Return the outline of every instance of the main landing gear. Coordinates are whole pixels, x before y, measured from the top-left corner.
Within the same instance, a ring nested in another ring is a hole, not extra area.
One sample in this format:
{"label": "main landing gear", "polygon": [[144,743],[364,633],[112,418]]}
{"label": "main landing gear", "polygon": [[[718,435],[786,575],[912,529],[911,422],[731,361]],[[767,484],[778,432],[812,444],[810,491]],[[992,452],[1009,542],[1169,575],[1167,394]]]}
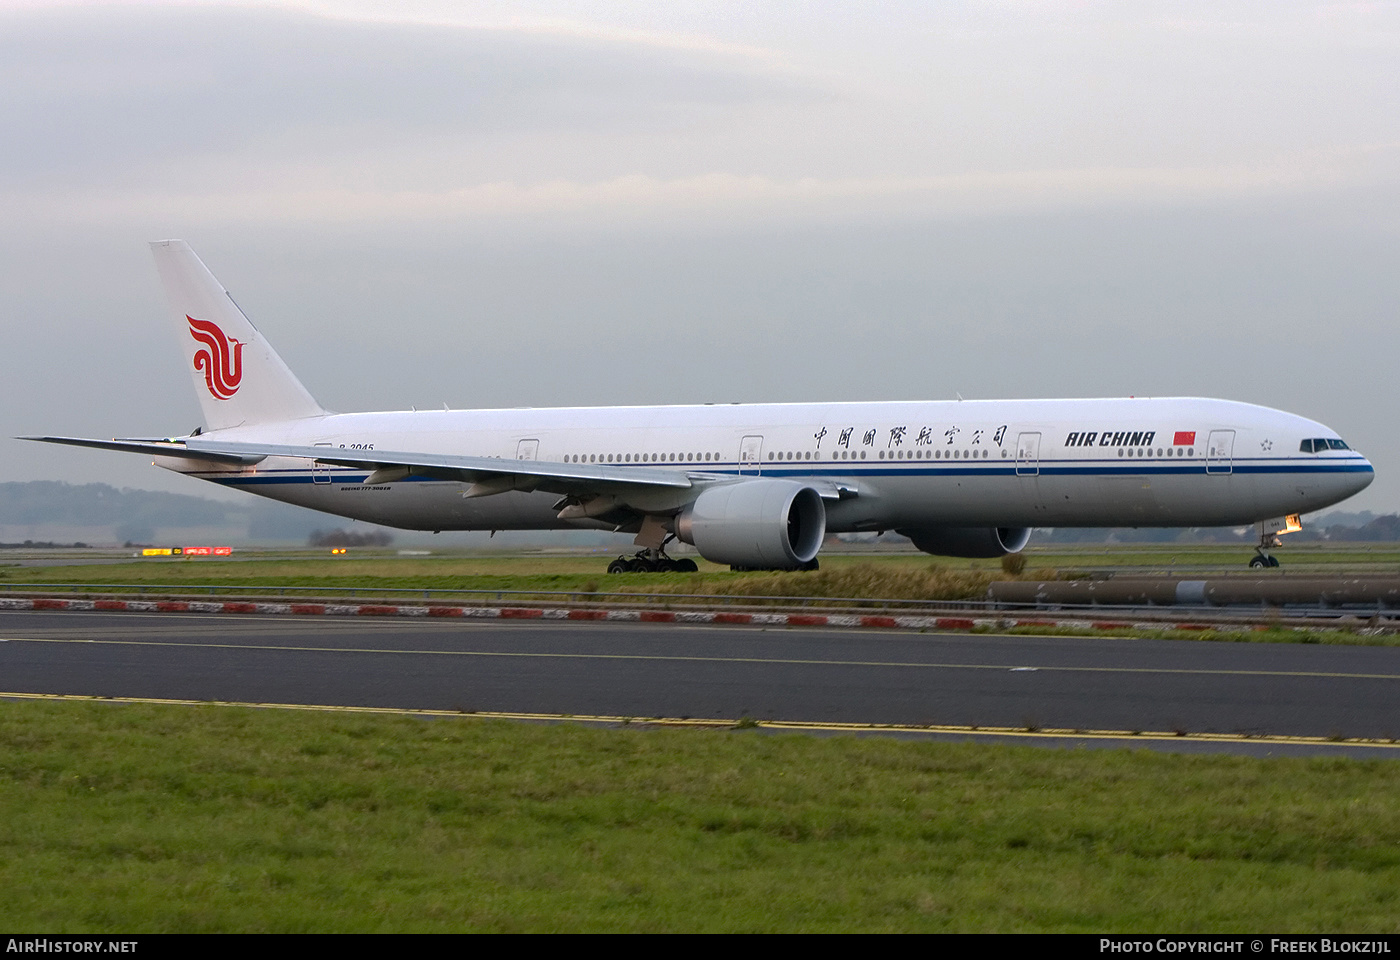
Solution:
{"label": "main landing gear", "polygon": [[694,560],[687,558],[674,559],[667,556],[661,548],[642,549],[632,557],[620,556],[609,564],[607,570],[608,574],[666,572],[698,572],[698,567]]}

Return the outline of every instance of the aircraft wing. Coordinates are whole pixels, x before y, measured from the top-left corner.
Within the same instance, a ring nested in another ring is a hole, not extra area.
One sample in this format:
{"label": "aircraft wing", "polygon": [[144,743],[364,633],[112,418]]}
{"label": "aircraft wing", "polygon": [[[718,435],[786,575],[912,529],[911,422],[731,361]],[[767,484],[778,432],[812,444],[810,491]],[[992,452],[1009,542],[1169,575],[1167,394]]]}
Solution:
{"label": "aircraft wing", "polygon": [[17,439],[138,453],[184,459],[216,462],[247,466],[255,464],[266,458],[266,454],[202,452],[191,450],[182,442],[163,439],[123,438],[108,440],[47,436],[24,436]]}
{"label": "aircraft wing", "polygon": [[[311,459],[327,464],[370,470],[383,475],[378,479],[372,475],[365,482],[390,482],[410,474],[468,482],[479,482],[501,477],[540,480],[542,489],[561,483],[569,486],[636,485],[685,489],[694,484],[686,471],[666,468],[636,467],[625,470],[618,465],[594,464],[567,464],[547,461],[521,460],[475,456],[353,449],[323,446],[308,446],[216,441],[196,437],[185,439],[185,445],[188,450],[231,456],[259,457],[278,456]],[[401,475],[393,468],[408,468]]]}
{"label": "aircraft wing", "polygon": [[[252,466],[271,456],[298,458],[371,471],[365,482],[372,484],[393,482],[414,475],[474,484],[467,496],[482,496],[513,489],[538,489],[566,493],[613,488],[666,488],[676,490],[736,479],[729,475],[667,467],[578,464],[459,455],[377,451],[324,446],[309,446],[222,441],[197,437],[175,439],[124,438],[105,440],[65,437],[33,436],[22,439],[242,466]],[[858,495],[858,485],[848,480],[834,481],[823,479],[813,481],[823,499],[844,499]]]}

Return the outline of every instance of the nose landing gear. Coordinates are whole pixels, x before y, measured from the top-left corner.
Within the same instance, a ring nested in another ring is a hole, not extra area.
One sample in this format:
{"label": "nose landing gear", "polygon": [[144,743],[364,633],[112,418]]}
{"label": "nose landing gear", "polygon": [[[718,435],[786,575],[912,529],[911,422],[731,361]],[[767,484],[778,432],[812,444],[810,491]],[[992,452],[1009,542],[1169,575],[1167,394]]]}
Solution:
{"label": "nose landing gear", "polygon": [[1278,558],[1269,553],[1269,549],[1280,546],[1281,542],[1278,537],[1269,534],[1256,549],[1256,555],[1249,560],[1249,568],[1276,568],[1280,566]]}
{"label": "nose landing gear", "polygon": [[1300,516],[1295,514],[1273,520],[1262,521],[1258,524],[1259,540],[1255,556],[1250,559],[1249,567],[1253,569],[1268,568],[1276,568],[1280,566],[1278,559],[1269,552],[1281,545],[1280,535],[1302,530]]}

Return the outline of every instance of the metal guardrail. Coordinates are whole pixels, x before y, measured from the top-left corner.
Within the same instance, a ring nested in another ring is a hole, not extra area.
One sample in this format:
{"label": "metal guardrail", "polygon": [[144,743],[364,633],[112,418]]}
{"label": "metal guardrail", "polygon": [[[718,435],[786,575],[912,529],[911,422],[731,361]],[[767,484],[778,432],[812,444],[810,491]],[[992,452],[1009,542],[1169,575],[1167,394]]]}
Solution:
{"label": "metal guardrail", "polygon": [[86,597],[188,599],[218,597],[229,600],[265,600],[276,597],[312,602],[332,602],[350,600],[386,600],[479,606],[505,604],[538,607],[610,608],[615,609],[660,608],[675,611],[741,609],[746,612],[789,611],[795,608],[815,614],[863,614],[996,616],[1029,614],[1046,620],[1087,619],[1098,622],[1130,619],[1135,621],[1180,620],[1187,613],[1193,621],[1236,625],[1305,620],[1335,621],[1340,617],[1371,620],[1400,620],[1400,609],[1380,605],[1264,604],[1221,606],[1186,604],[1089,604],[968,600],[930,600],[804,596],[649,593],[622,591],[563,591],[503,589],[339,587],[281,585],[166,584],[0,583],[0,595],[81,595]]}

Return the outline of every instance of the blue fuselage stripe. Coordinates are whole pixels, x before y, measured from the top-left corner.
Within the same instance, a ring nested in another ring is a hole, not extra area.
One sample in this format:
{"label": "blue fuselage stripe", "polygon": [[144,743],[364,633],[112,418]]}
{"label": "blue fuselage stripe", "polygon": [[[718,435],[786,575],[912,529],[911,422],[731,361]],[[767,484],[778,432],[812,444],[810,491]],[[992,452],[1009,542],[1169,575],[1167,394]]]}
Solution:
{"label": "blue fuselage stripe", "polygon": [[[836,462],[787,466],[763,465],[762,477],[841,477],[862,476],[939,478],[943,477],[1062,476],[1140,477],[1145,476],[1219,476],[1235,474],[1318,476],[1326,475],[1373,474],[1373,467],[1366,463],[1255,463],[1211,464],[1210,470],[1202,460],[1186,464],[1148,463],[1111,465],[1082,461],[1041,461],[1035,465],[1020,465],[1009,462],[968,465],[917,463],[898,464],[859,462]],[[345,467],[313,472],[305,468],[261,471],[249,474],[198,473],[199,478],[231,486],[301,483],[361,483],[370,473]],[[697,473],[741,475],[737,464],[683,465]],[[412,476],[394,482],[443,482],[433,478]],[[757,476],[761,473],[745,465],[742,476]],[[639,464],[634,467],[643,477],[649,465]]]}

